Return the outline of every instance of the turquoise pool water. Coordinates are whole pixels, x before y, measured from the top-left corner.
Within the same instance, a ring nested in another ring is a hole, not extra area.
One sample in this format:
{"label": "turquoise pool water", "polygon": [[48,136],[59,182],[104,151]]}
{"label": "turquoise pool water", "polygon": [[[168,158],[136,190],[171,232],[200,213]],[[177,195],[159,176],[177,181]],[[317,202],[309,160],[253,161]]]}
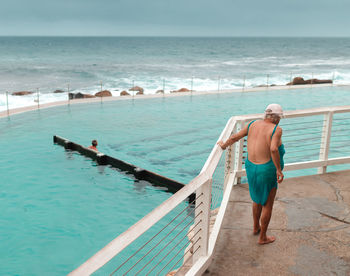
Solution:
{"label": "turquoise pool water", "polygon": [[[64,106],[25,113],[0,120],[0,145],[3,154],[0,162],[1,184],[0,200],[1,216],[0,241],[1,275],[60,275],[68,273],[170,196],[164,189],[150,186],[147,182],[136,182],[129,176],[107,167],[98,166],[91,160],[73,152],[67,152],[61,147],[53,144],[52,137],[55,133],[80,144],[89,145],[92,139],[98,139],[100,151],[169,177],[181,182],[186,183],[199,173],[212,148],[229,117],[240,114],[261,113],[267,104],[274,102],[281,103],[285,110],[291,110],[322,106],[349,104],[350,90],[335,87],[298,90],[270,91],[232,94],[134,100]],[[290,150],[287,143],[286,150]]]}

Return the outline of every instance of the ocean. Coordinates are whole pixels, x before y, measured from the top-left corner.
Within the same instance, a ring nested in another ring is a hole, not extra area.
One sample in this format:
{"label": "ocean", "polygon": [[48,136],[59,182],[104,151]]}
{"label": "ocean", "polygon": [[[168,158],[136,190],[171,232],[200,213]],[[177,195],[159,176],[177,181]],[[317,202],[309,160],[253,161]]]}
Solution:
{"label": "ocean", "polygon": [[[285,84],[297,75],[306,78],[333,79],[337,84],[348,83],[350,79],[350,38],[249,38],[245,37],[217,38],[162,37],[0,37],[0,110],[6,110],[6,92],[9,92],[9,109],[35,104],[38,92],[42,103],[67,99],[68,85],[71,92],[96,93],[102,88],[111,91],[114,96],[119,96],[121,91],[130,89],[134,85],[143,87],[146,94],[152,94],[164,87],[165,93],[184,87],[196,91],[239,88],[243,86],[250,87],[267,84]],[[11,92],[32,91],[36,94],[25,96],[12,96]],[[65,93],[52,93],[56,90],[61,90]]]}

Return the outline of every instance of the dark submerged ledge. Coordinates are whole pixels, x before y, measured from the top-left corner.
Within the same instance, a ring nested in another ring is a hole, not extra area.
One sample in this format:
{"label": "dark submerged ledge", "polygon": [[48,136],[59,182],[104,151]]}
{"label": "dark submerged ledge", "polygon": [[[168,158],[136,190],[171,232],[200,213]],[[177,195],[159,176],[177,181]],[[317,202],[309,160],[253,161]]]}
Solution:
{"label": "dark submerged ledge", "polygon": [[[132,164],[128,163],[124,161],[90,149],[79,144],[77,144],[59,136],[53,135],[53,141],[54,143],[62,146],[66,149],[76,151],[83,155],[87,156],[95,161],[100,165],[109,165],[120,170],[134,175],[135,178],[139,180],[143,180],[147,181],[153,185],[156,186],[166,187],[169,192],[175,193],[185,186],[185,184],[178,182],[174,180],[150,171],[136,166]],[[195,194],[193,194],[188,198],[191,203],[195,198]]]}

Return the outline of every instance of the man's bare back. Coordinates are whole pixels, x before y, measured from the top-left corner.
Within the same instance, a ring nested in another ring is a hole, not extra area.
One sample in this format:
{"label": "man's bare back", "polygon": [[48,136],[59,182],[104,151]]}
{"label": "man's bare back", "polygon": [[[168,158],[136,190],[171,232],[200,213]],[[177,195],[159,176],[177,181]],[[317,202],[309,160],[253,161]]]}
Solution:
{"label": "man's bare back", "polygon": [[[268,121],[264,120],[260,120],[254,122],[250,125],[247,144],[249,156],[248,157],[250,162],[257,164],[262,164],[270,161],[271,157],[271,136],[276,125]],[[277,145],[280,146],[282,142],[280,140]],[[276,128],[277,132],[279,127]]]}

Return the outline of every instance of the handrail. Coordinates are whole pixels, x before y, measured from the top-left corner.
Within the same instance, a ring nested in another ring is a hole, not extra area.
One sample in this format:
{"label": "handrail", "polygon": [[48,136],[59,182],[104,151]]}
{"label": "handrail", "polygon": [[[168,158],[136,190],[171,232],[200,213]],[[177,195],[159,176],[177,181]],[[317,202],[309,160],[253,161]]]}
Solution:
{"label": "handrail", "polygon": [[123,233],[113,240],[79,267],[67,275],[75,276],[73,275],[89,275],[96,271],[140,236],[167,214],[175,207],[193,193],[204,183],[210,178],[205,171],[195,178],[188,184],[153,210]]}
{"label": "handrail", "polygon": [[[322,115],[328,112],[338,113],[342,113],[349,112],[350,110],[350,105],[345,105],[347,106],[337,106],[321,107],[305,109],[301,110],[289,111],[285,111],[283,117],[284,118],[294,118],[308,116]],[[236,120],[251,120],[258,119],[263,117],[263,114],[251,114],[247,115],[243,115],[235,116]]]}
{"label": "handrail", "polygon": [[[212,166],[213,164],[215,165],[216,164],[217,165],[221,157],[222,153],[222,149],[216,144],[215,144],[208,158],[201,171],[201,173],[205,171],[211,176],[212,176],[215,170],[216,166]],[[228,121],[218,140],[219,141],[223,140],[227,140],[228,138],[231,134],[233,130],[236,125],[235,117],[231,117]]]}
{"label": "handrail", "polygon": [[[225,168],[225,179],[223,185],[223,196],[220,207],[210,234],[209,233],[210,208],[211,196],[211,181],[214,173],[220,161],[223,151],[216,143],[210,154],[199,175],[183,188],[107,245],[69,275],[84,275],[91,274],[105,264],[154,225],[157,222],[170,212],[191,194],[195,192],[202,195],[201,203],[196,205],[196,225],[201,222],[200,241],[193,249],[193,265],[185,275],[201,275],[210,264],[229,200],[233,185],[239,183],[239,178],[245,175],[245,170],[242,168],[243,142],[242,140],[236,146],[233,154],[231,156],[232,147],[228,148],[226,156],[227,171]],[[334,158],[329,158],[328,155],[329,150],[333,116],[338,113],[350,113],[350,106],[341,106],[339,107],[331,107],[315,108],[285,112],[284,118],[295,118],[308,116],[323,115],[322,123],[321,140],[319,150],[319,159],[309,161],[290,163],[285,165],[285,170],[295,170],[311,168],[319,168],[318,173],[324,173],[329,165],[350,163],[350,156],[345,156]],[[250,120],[262,118],[264,114],[250,114],[252,115],[234,116],[229,119],[218,140],[226,140],[235,129],[243,128],[241,127]]]}

